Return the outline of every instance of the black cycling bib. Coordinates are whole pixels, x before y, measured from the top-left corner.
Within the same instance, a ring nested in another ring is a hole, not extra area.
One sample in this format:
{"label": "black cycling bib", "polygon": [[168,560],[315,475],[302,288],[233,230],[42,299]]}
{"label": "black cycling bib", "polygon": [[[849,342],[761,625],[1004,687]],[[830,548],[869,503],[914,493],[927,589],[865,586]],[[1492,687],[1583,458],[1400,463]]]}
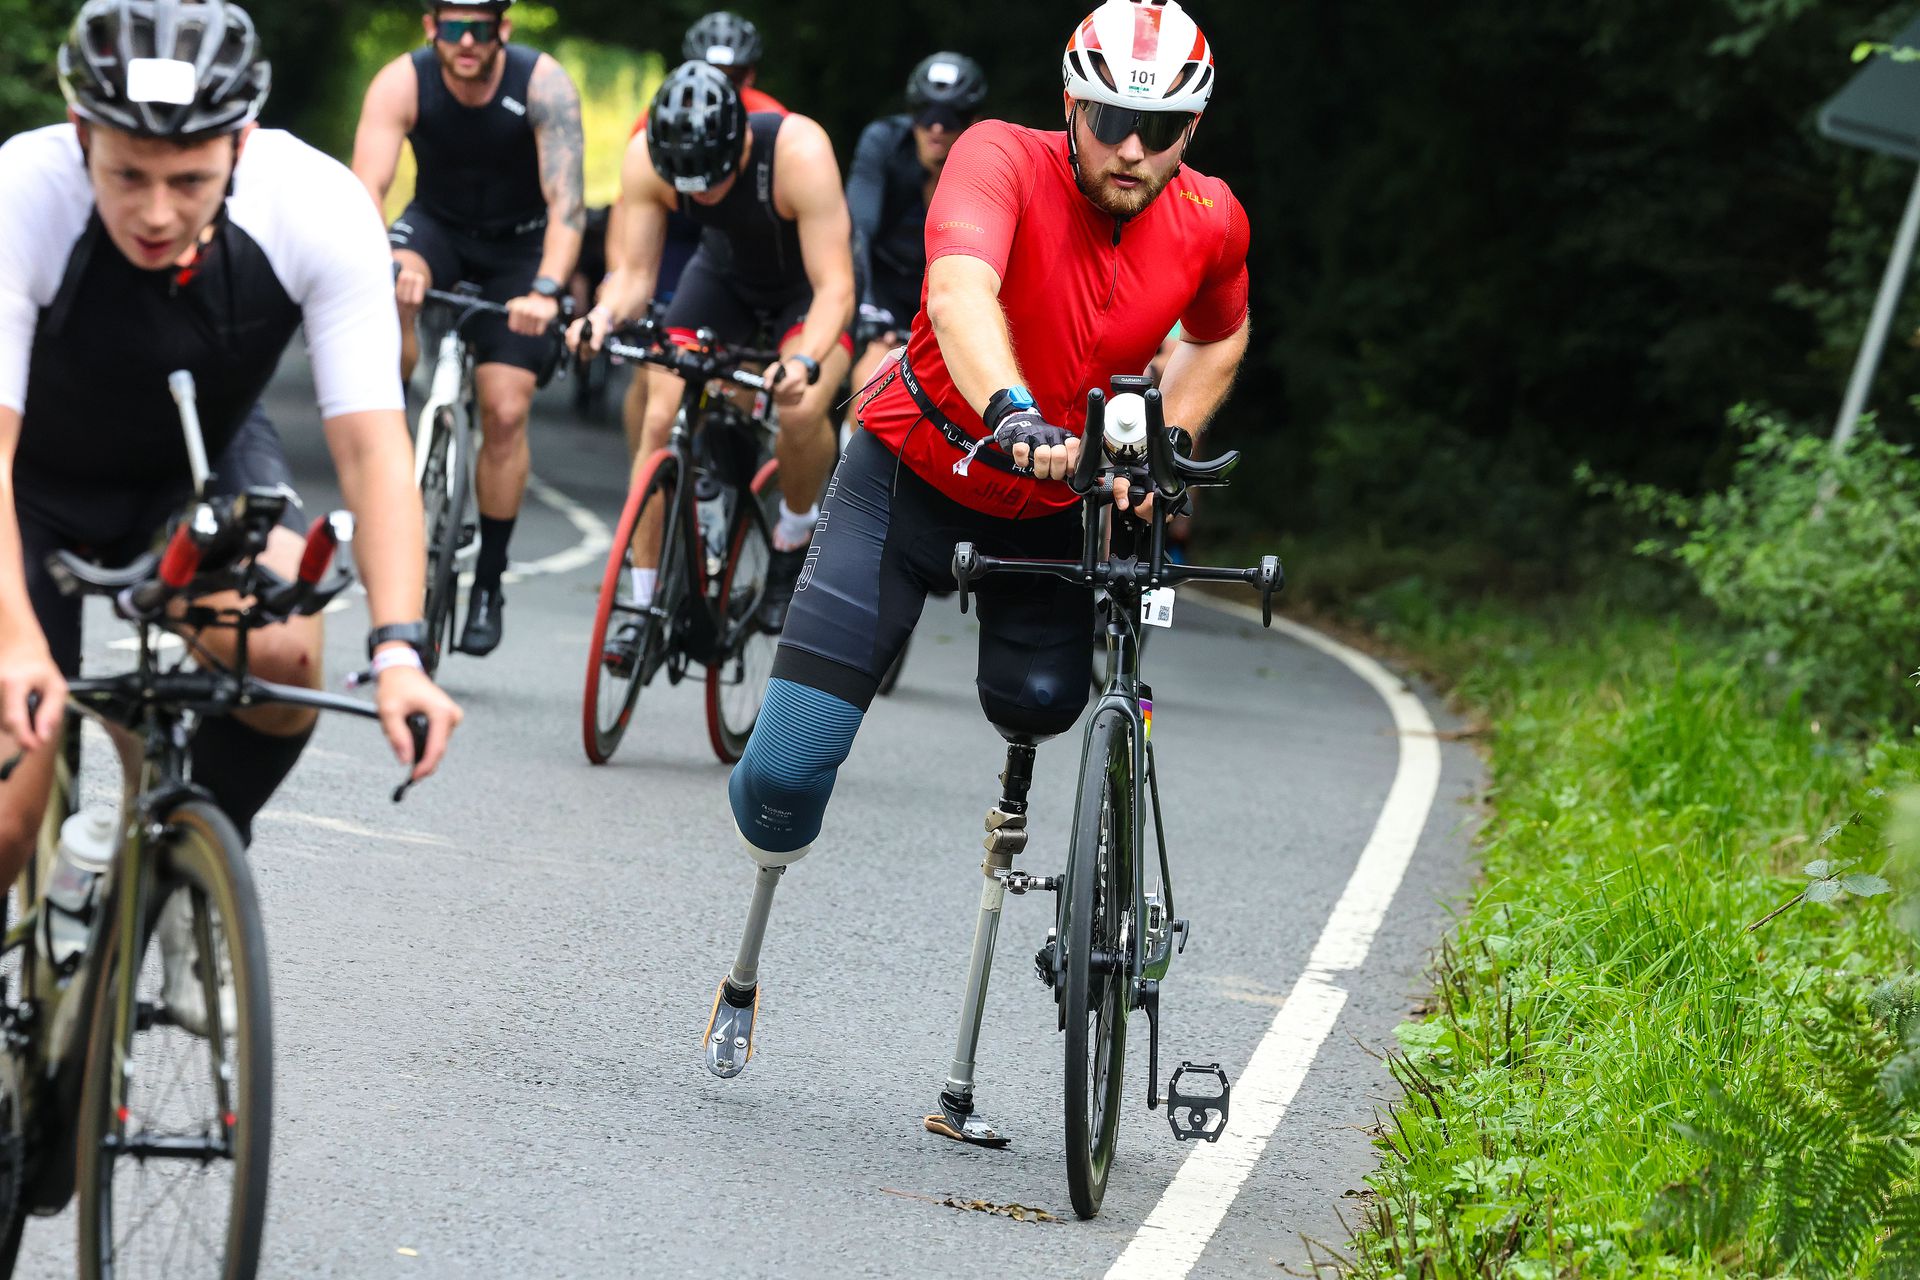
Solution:
{"label": "black cycling bib", "polygon": [[418,167],[415,202],[437,218],[459,229],[500,236],[539,226],[546,218],[547,202],[541,186],[537,141],[529,116],[528,89],[540,52],[508,43],[501,52],[507,64],[497,91],[483,107],[467,107],[455,99],[447,86],[434,48],[417,49],[412,58],[419,90],[416,123],[408,136]]}
{"label": "black cycling bib", "polygon": [[752,139],[750,161],[721,201],[709,206],[683,196],[678,208],[703,230],[703,245],[709,255],[724,265],[728,280],[755,297],[784,299],[810,290],[796,221],[782,217],[775,206],[774,191],[776,139],[786,117],[771,111],[748,115]]}

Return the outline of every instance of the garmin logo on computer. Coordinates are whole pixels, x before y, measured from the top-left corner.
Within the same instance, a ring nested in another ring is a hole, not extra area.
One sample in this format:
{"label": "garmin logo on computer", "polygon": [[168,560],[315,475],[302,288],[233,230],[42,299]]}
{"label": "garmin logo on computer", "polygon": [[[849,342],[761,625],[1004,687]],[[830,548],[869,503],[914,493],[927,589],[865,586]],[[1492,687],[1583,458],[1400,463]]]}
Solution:
{"label": "garmin logo on computer", "polygon": [[518,116],[524,116],[528,113],[526,106],[510,96],[503,96],[500,100],[504,107]]}

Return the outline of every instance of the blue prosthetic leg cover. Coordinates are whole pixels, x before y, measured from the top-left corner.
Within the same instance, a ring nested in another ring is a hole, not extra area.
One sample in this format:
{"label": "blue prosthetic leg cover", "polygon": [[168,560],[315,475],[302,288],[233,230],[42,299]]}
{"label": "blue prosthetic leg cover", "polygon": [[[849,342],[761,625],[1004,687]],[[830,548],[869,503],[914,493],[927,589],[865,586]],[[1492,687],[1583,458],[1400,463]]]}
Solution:
{"label": "blue prosthetic leg cover", "polygon": [[769,681],[763,706],[748,744],[730,779],[729,792],[737,827],[763,865],[784,865],[802,856],[817,837],[840,764],[846,760],[864,713],[843,699],[809,686],[777,678]]}

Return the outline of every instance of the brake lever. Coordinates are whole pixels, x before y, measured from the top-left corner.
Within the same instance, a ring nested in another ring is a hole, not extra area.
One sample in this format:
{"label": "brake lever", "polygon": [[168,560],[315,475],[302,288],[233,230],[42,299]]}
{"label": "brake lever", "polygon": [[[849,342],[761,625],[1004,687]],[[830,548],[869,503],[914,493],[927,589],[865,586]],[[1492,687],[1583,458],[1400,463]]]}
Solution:
{"label": "brake lever", "polygon": [[968,613],[970,581],[978,566],[978,555],[972,543],[963,542],[956,545],[952,565],[952,570],[957,584],[959,608],[963,614]]}
{"label": "brake lever", "polygon": [[1075,493],[1084,496],[1095,491],[1100,470],[1104,462],[1105,395],[1098,387],[1088,391],[1085,422],[1081,442],[1082,447],[1075,470],[1068,478],[1069,487]]}
{"label": "brake lever", "polygon": [[1261,559],[1258,571],[1258,580],[1261,596],[1263,627],[1271,629],[1274,595],[1285,586],[1285,575],[1277,556],[1265,555]]}
{"label": "brake lever", "polygon": [[413,763],[409,768],[409,776],[393,791],[392,800],[395,804],[401,803],[415,782],[411,770],[417,766],[425,751],[429,728],[429,718],[423,713],[415,712],[407,717],[407,725],[411,733],[414,747]]}

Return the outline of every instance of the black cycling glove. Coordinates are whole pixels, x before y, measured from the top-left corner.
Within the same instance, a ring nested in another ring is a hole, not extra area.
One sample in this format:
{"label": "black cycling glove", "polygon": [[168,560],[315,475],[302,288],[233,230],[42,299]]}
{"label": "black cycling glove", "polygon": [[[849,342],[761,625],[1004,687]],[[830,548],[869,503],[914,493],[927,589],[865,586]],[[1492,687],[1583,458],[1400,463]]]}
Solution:
{"label": "black cycling glove", "polygon": [[1036,409],[1012,411],[1003,417],[993,431],[993,438],[1002,450],[1010,453],[1016,444],[1026,444],[1031,448],[1062,445],[1073,436],[1065,429],[1048,423]]}

